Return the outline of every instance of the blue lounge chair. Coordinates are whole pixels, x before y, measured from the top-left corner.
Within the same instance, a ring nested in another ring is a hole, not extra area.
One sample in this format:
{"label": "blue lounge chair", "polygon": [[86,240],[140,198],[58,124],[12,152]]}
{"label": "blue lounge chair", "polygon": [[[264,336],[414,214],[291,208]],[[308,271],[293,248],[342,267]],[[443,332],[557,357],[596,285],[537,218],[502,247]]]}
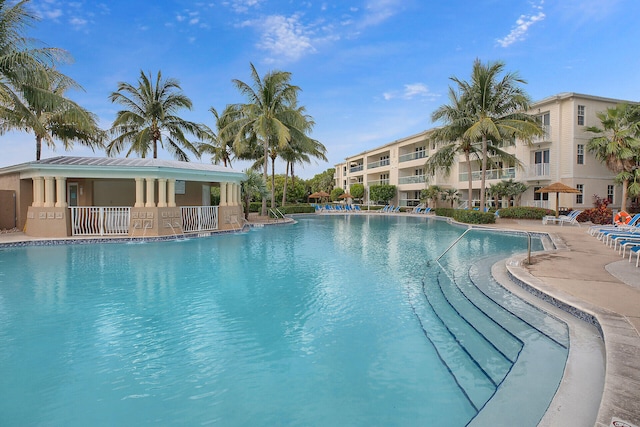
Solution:
{"label": "blue lounge chair", "polygon": [[391,212],[394,213],[400,212],[400,206],[398,206],[394,208]]}
{"label": "blue lounge chair", "polygon": [[355,205],[354,208],[355,211],[361,211],[360,207],[357,205]]}
{"label": "blue lounge chair", "polygon": [[628,223],[623,225],[619,224],[603,225],[597,225],[591,226],[589,230],[588,229],[589,234],[596,236],[600,239],[603,233],[607,232],[611,232],[628,230],[632,230],[637,227],[640,223],[640,213],[634,215]]}
{"label": "blue lounge chair", "polygon": [[640,262],[640,246],[634,246],[636,247],[632,247],[630,250],[629,262],[631,262],[632,257],[635,253],[636,257],[636,267],[638,267]]}
{"label": "blue lounge chair", "polygon": [[432,209],[430,207],[426,207],[422,212],[423,214],[427,214],[431,212]]}

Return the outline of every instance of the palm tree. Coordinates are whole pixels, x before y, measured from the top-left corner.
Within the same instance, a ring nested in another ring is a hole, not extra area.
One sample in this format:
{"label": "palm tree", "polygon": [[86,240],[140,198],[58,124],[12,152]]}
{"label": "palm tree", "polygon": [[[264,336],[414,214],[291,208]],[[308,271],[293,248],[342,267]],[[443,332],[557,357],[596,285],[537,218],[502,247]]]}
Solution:
{"label": "palm tree", "polygon": [[[449,87],[449,97],[450,103],[442,106],[435,110],[432,115],[432,121],[444,121],[447,125],[435,129],[429,133],[428,139],[437,145],[439,149],[429,157],[425,164],[426,176],[431,176],[441,170],[447,177],[450,173],[452,168],[456,163],[459,155],[464,155],[467,172],[468,186],[468,197],[467,208],[472,209],[473,180],[472,167],[473,162],[481,163],[483,157],[481,144],[469,138],[465,133],[473,123],[473,115],[469,108],[467,100]],[[521,164],[515,156],[504,151],[491,141],[487,141],[487,149],[492,155],[488,162],[490,164],[501,162],[508,164]]]}
{"label": "palm tree", "polygon": [[589,140],[587,147],[588,151],[594,154],[597,159],[605,163],[608,169],[617,174],[616,179],[622,183],[622,193],[621,210],[626,210],[626,201],[628,197],[628,189],[630,180],[634,180],[639,167],[640,153],[640,122],[633,117],[634,111],[626,104],[620,104],[613,108],[609,108],[604,112],[598,112],[596,115],[601,122],[602,128],[595,126],[588,127],[586,130],[596,135]]}
{"label": "palm tree", "polygon": [[175,114],[182,109],[192,110],[192,101],[181,92],[181,88],[178,81],[172,78],[163,80],[159,70],[154,83],[150,72],[147,76],[141,69],[137,87],[125,82],[118,83],[118,89],[109,96],[111,102],[123,105],[125,109],[118,112],[115,120],[112,125],[111,134],[116,137],[107,146],[107,154],[111,156],[120,153],[127,145],[131,145],[125,156],[135,153],[144,159],[151,150],[154,158],[158,158],[158,144],[169,151],[177,160],[186,161],[190,160],[182,147],[199,157],[198,149],[186,139],[185,133],[201,136],[202,132],[200,125],[183,119]]}
{"label": "palm tree", "polygon": [[446,188],[448,189],[444,189],[441,193],[441,196],[443,201],[449,201],[452,209],[454,206],[455,201],[459,200],[459,193],[457,189],[453,188]]}
{"label": "palm tree", "polygon": [[21,129],[35,134],[36,144],[36,160],[40,160],[43,139],[50,148],[55,148],[55,139],[62,141],[66,150],[71,149],[75,141],[94,149],[103,147],[104,132],[99,129],[96,116],[64,96],[65,92],[71,88],[81,88],[72,79],[54,70],[49,70],[48,74],[42,76],[41,82],[33,83],[30,90],[25,90],[19,97],[22,102],[13,104],[13,108],[0,107],[0,114],[5,118],[1,126],[5,129]]}
{"label": "palm tree", "polygon": [[99,145],[97,129],[95,125],[95,117],[71,101],[64,97],[64,92],[71,87],[79,88],[75,82],[56,70],[56,65],[71,62],[71,56],[64,50],[56,48],[36,47],[39,42],[24,35],[24,30],[38,18],[26,10],[25,6],[29,0],[22,0],[9,7],[5,1],[0,1],[0,132],[18,129],[35,132],[37,141],[36,160],[40,160],[42,138],[51,146],[55,146],[53,138],[59,138],[64,142],[65,148],[69,148],[73,141],[78,141],[94,148]]}
{"label": "palm tree", "polygon": [[[247,103],[234,106],[238,112],[236,120],[228,126],[234,135],[234,150],[238,153],[246,153],[257,145],[262,147],[263,178],[267,181],[269,158],[274,154],[270,151],[287,148],[292,138],[291,131],[294,124],[302,122],[299,117],[300,113],[296,106],[299,87],[290,84],[291,76],[289,72],[277,71],[269,72],[262,79],[253,64],[250,63],[252,84],[248,84],[234,78],[233,83],[236,87],[247,99]],[[262,201],[262,215],[266,215],[266,196]],[[272,186],[272,203],[274,203],[273,196],[274,186]]]}
{"label": "palm tree", "polygon": [[268,193],[265,181],[258,171],[254,169],[249,169],[244,171],[246,179],[241,182],[241,187],[245,208],[245,219],[248,220],[249,212],[249,204],[251,199],[255,194],[264,199]]}
{"label": "palm tree", "polygon": [[480,204],[481,210],[485,205],[485,187],[487,166],[489,162],[490,145],[518,138],[528,143],[534,136],[543,135],[542,125],[533,116],[526,114],[530,104],[529,97],[519,85],[527,83],[515,73],[507,73],[500,77],[504,70],[504,63],[498,61],[484,65],[478,58],[474,63],[470,82],[461,80],[456,77],[451,77],[452,81],[456,83],[458,88],[458,103],[463,106],[460,116],[454,116],[455,120],[446,122],[445,127],[453,126],[456,134],[463,130],[461,138],[472,143],[481,142],[481,183]]}
{"label": "palm tree", "polygon": [[223,132],[223,130],[233,119],[235,112],[232,105],[227,105],[221,116],[213,106],[209,110],[214,116],[217,133],[205,125],[201,125],[202,137],[205,141],[197,144],[200,155],[204,154],[208,154],[212,155],[211,162],[215,164],[223,163],[225,167],[231,167],[231,162],[233,155],[233,137],[229,137],[230,132]]}

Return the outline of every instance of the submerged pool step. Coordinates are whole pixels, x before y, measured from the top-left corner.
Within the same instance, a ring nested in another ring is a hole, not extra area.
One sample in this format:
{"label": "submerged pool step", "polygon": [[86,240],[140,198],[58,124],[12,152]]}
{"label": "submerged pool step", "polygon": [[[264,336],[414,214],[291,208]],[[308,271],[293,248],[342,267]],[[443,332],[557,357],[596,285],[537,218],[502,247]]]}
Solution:
{"label": "submerged pool step", "polygon": [[440,358],[458,384],[462,392],[472,404],[476,411],[484,405],[495,392],[496,386],[493,380],[470,355],[446,326],[431,305],[424,294],[420,293],[415,295],[412,299],[411,304],[415,313],[427,337],[434,347]]}
{"label": "submerged pool step", "polygon": [[[509,371],[519,351],[520,343],[512,336],[495,325],[492,320],[476,309],[458,293],[454,287],[445,286],[443,282],[448,282],[446,278],[438,277],[438,280],[426,289],[426,295],[435,312],[463,349],[478,366],[491,380],[496,387],[501,382]],[[508,342],[513,342],[513,354],[507,355],[500,347],[501,343],[497,341]],[[492,334],[488,336],[484,333]],[[495,340],[498,345],[494,344]]]}

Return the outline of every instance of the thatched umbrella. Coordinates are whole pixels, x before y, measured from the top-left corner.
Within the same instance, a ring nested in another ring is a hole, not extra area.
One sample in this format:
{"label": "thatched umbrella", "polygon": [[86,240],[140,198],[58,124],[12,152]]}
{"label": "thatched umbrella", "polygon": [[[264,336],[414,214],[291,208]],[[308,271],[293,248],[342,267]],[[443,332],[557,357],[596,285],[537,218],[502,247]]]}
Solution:
{"label": "thatched umbrella", "polygon": [[347,192],[348,193],[343,193],[343,194],[338,197],[342,199],[353,198],[353,196],[349,193]]}
{"label": "thatched umbrella", "polygon": [[324,191],[321,191],[313,193],[307,197],[309,198],[307,199],[319,199],[326,198],[330,197],[330,195]]}
{"label": "thatched umbrella", "polygon": [[556,219],[559,215],[559,193],[580,193],[582,192],[574,188],[568,186],[560,182],[556,182],[548,186],[538,189],[535,193],[556,193],[556,205],[555,209],[556,213]]}

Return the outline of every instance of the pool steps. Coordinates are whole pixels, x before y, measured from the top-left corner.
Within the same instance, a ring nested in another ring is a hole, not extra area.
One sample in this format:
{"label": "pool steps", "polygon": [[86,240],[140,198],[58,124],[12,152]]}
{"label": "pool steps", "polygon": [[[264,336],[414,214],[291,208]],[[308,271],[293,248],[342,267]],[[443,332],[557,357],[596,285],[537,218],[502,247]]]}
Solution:
{"label": "pool steps", "polygon": [[[527,372],[538,369],[543,373],[546,363],[536,356],[541,345],[524,345],[524,341],[548,340],[561,349],[553,357],[566,357],[566,348],[568,344],[568,333],[565,324],[554,321],[540,321],[538,309],[510,294],[492,280],[484,284],[486,275],[490,275],[490,266],[484,262],[473,265],[457,279],[451,276],[441,264],[442,272],[437,273],[435,283],[423,284],[422,301],[415,294],[410,303],[425,332],[441,359],[476,412],[476,415],[469,425],[481,425],[504,411],[505,396],[512,400],[524,375],[519,375],[526,367]],[[537,410],[541,408],[526,408],[524,412]]]}

